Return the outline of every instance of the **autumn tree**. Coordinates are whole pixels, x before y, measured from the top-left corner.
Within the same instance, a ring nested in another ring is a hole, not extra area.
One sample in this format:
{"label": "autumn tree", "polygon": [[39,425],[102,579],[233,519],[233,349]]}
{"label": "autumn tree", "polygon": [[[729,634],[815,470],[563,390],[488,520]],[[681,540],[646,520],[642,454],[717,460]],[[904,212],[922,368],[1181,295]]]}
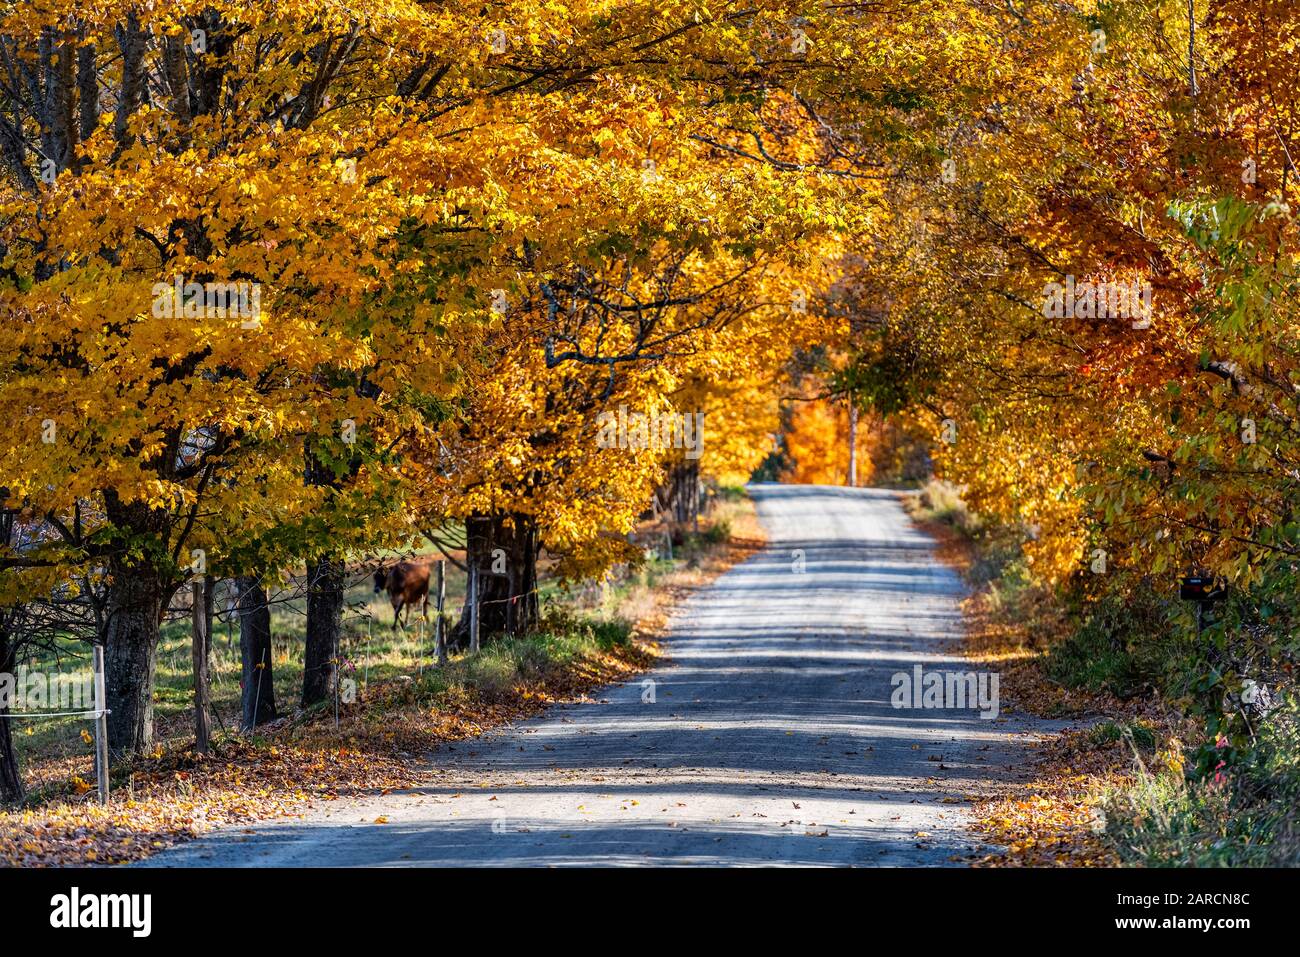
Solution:
{"label": "autumn tree", "polygon": [[[392,345],[406,364],[433,346],[411,348],[412,331],[392,324],[358,337],[359,308],[395,260],[377,253],[409,215],[404,189],[357,182],[351,161],[341,158],[338,126],[315,130],[321,115],[348,94],[334,89],[345,61],[363,47],[380,57],[405,29],[382,17],[363,23],[353,17],[391,13],[383,4],[340,19],[316,3],[281,9],[274,17],[232,5],[171,5],[166,11],[113,6],[88,13],[52,1],[9,10],[0,28],[6,69],[7,221],[0,243],[7,278],[2,404],[19,426],[2,456],[11,500],[67,533],[26,560],[69,571],[90,560],[106,563],[109,600],[103,634],[108,657],[112,750],[120,756],[150,743],[154,656],[162,613],[205,549],[238,534],[247,505],[300,472],[309,436],[338,436],[345,421],[365,422],[375,403],[319,375],[321,369],[367,369]],[[372,172],[409,155],[395,107],[353,110],[347,130],[368,145]],[[413,67],[410,61],[368,74],[374,90],[347,89],[355,96],[396,89]],[[283,18],[297,16],[301,29],[282,30]]]}

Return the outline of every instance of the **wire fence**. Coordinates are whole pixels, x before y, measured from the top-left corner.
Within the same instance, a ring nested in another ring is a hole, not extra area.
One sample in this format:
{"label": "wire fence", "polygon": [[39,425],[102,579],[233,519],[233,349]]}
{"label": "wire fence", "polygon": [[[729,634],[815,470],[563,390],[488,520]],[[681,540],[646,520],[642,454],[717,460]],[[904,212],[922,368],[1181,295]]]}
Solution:
{"label": "wire fence", "polygon": [[[332,661],[332,706],[335,728],[340,727],[344,707],[365,699],[368,694],[374,656],[376,613],[371,601],[360,600],[345,605],[340,637],[362,635],[361,647],[338,648]],[[58,710],[0,710],[0,720],[35,723],[66,719],[92,722],[93,761],[99,800],[106,803],[109,797],[107,719],[111,712],[107,703],[103,645],[93,642],[90,706],[84,706],[85,696]],[[448,563],[445,558],[427,562],[430,574],[426,592],[418,596],[419,614],[416,625],[415,675],[422,678],[426,668],[447,666],[452,617],[447,608]],[[243,624],[238,591],[231,579],[213,583],[204,634],[208,661],[219,647],[214,634],[222,625],[226,631],[225,656],[235,653],[236,626]],[[465,577],[467,653],[480,653],[480,611],[485,607],[541,599],[544,591],[539,585],[503,598],[481,598],[480,570],[471,564]],[[263,595],[267,608],[279,608],[281,613],[306,616],[305,599],[310,583],[295,577],[287,586]],[[194,615],[194,605],[203,589],[179,589],[176,603],[168,609],[168,620],[174,625]],[[249,678],[241,656],[238,664],[225,657],[221,667],[206,669],[213,687],[222,687],[234,665],[243,676],[240,685]],[[166,655],[167,669],[170,674],[183,674],[189,669],[190,657],[183,643]],[[408,631],[400,616],[405,610],[409,624],[410,606],[394,604],[393,630]],[[670,537],[655,537],[660,557],[672,557]],[[262,683],[274,669],[258,667],[256,698],[262,700]],[[227,726],[215,704],[204,695],[208,708],[223,729]],[[276,629],[271,627],[269,657],[275,661]],[[363,565],[366,580],[374,576],[373,567]],[[181,637],[173,626],[169,644]],[[355,588],[363,579],[353,579],[348,587]],[[602,596],[606,581],[600,582]],[[0,696],[0,709],[6,704]]]}
{"label": "wire fence", "polygon": [[34,721],[47,720],[59,717],[74,717],[93,721],[95,754],[95,772],[100,803],[106,804],[109,796],[107,716],[113,712],[107,707],[103,646],[96,644],[93,649],[93,702],[95,707],[89,710],[64,711],[28,710],[16,711],[7,708],[0,712],[0,719]]}

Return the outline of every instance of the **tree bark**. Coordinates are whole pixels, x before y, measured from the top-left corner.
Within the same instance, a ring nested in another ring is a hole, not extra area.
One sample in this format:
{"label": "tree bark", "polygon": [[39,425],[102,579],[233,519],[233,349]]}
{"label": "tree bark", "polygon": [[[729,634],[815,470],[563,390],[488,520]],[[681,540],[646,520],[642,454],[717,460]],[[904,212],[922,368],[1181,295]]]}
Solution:
{"label": "tree bark", "polygon": [[241,731],[250,732],[260,725],[275,719],[277,715],[274,691],[272,659],[272,640],[270,614],[266,593],[258,577],[249,576],[237,579],[238,609],[240,624],[240,642],[242,662],[242,708]]}
{"label": "tree bark", "polygon": [[80,132],[80,140],[85,141],[92,137],[97,127],[100,109],[99,87],[96,72],[96,57],[97,53],[95,45],[82,43],[77,50],[77,79]]}
{"label": "tree bark", "polygon": [[302,703],[306,707],[327,700],[333,692],[340,644],[345,577],[343,564],[336,560],[325,558],[307,565],[308,591]]}
{"label": "tree bark", "polygon": [[181,125],[182,129],[178,131],[183,141],[188,143],[188,127],[191,121],[190,102],[190,88],[186,57],[186,47],[189,41],[188,33],[167,36],[163,42],[163,56],[164,70],[171,97],[171,109],[174,117]]}
{"label": "tree bark", "polygon": [[153,693],[160,625],[168,592],[161,575],[149,565],[127,566],[115,561],[110,564],[110,579],[108,584],[105,644],[109,739],[110,756],[115,760],[145,753],[153,743]]}
{"label": "tree bark", "polygon": [[[12,721],[6,718],[8,711],[6,702],[0,702],[0,803],[12,804],[22,801],[25,796],[25,789],[22,780],[12,734]],[[14,649],[7,635],[0,631],[0,673],[16,674]]]}
{"label": "tree bark", "polygon": [[46,87],[46,101],[44,105],[46,156],[55,161],[56,169],[63,171],[71,166],[79,130],[75,122],[75,52],[71,36],[46,29],[40,44],[41,54],[47,58]]}
{"label": "tree bark", "polygon": [[700,508],[699,481],[699,468],[697,462],[688,460],[675,464],[670,471],[666,485],[673,521],[679,531],[689,525],[697,531]]}
{"label": "tree bark", "polygon": [[[488,516],[473,516],[466,521],[467,567],[478,568],[478,609],[481,640],[503,633],[522,634],[535,627],[539,619],[536,564],[539,547],[535,521],[524,515],[495,514]],[[450,634],[450,644],[459,647],[467,646],[469,636],[469,600],[467,596],[459,621]]]}
{"label": "tree bark", "polygon": [[131,118],[141,105],[146,87],[146,74],[147,34],[140,24],[136,12],[130,12],[117,30],[117,37],[121,53],[121,81],[114,121],[116,139],[120,150],[130,145],[129,124]]}
{"label": "tree bark", "polygon": [[849,447],[848,486],[857,487],[857,444],[858,422],[858,409],[856,404],[850,396],[849,415],[849,428],[848,439]]}
{"label": "tree bark", "polygon": [[229,54],[234,44],[234,29],[222,20],[220,13],[208,8],[197,15],[194,22],[197,27],[205,31],[207,55],[190,64],[190,74],[196,100],[196,115],[214,115],[220,110]]}

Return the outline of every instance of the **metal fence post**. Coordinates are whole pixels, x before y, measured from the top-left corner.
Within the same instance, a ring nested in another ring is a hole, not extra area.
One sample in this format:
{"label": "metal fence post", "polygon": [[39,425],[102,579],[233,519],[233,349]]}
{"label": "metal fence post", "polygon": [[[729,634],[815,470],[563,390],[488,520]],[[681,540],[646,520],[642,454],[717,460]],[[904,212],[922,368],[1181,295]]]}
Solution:
{"label": "metal fence post", "polygon": [[446,633],[444,615],[445,591],[445,559],[437,561],[437,588],[436,611],[436,650],[438,666],[446,666],[447,660]]}
{"label": "metal fence post", "polygon": [[107,804],[109,795],[107,709],[104,652],[104,646],[96,643],[93,647],[94,677],[94,702],[96,711],[95,724],[96,766],[98,788],[100,803]]}

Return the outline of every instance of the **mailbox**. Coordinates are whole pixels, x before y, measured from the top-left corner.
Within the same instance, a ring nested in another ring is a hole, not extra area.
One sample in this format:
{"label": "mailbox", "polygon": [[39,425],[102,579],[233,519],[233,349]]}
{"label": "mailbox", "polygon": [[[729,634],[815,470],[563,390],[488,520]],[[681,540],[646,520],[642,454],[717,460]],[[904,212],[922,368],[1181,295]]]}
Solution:
{"label": "mailbox", "polygon": [[1218,584],[1213,576],[1205,575],[1191,575],[1182,579],[1180,589],[1180,599],[1205,603],[1211,603],[1223,600],[1226,596],[1226,589]]}

